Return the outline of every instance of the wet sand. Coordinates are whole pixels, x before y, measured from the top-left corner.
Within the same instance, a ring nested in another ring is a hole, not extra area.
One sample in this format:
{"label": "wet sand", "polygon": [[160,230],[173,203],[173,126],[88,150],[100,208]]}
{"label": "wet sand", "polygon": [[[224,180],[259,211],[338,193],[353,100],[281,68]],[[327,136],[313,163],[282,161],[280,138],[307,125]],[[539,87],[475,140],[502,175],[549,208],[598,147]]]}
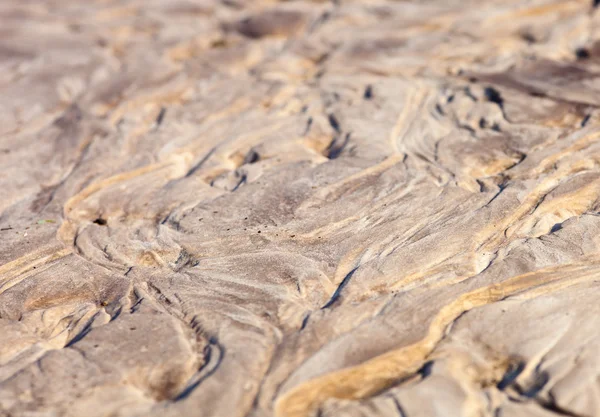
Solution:
{"label": "wet sand", "polygon": [[505,417],[600,416],[600,110],[600,13],[591,1],[411,1],[89,0],[4,0],[0,10],[0,417],[199,416],[203,417],[476,416]]}

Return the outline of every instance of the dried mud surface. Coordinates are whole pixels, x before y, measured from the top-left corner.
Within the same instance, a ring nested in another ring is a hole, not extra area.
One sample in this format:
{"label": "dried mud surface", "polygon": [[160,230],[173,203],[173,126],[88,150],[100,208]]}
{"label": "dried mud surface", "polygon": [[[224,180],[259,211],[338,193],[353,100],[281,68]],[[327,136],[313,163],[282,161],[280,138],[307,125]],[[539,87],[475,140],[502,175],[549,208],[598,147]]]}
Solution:
{"label": "dried mud surface", "polygon": [[2,0],[0,12],[0,417],[202,416],[213,417],[454,416],[600,416],[600,16],[592,1],[514,0],[356,1]]}

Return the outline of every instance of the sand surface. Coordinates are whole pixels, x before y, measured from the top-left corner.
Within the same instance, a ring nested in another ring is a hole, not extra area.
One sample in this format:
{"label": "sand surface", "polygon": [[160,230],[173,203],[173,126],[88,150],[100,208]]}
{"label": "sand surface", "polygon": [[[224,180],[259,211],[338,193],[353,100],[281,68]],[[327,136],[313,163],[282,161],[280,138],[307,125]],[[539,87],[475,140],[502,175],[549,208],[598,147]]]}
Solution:
{"label": "sand surface", "polygon": [[0,417],[503,417],[600,416],[600,14],[591,1],[518,0],[325,1],[205,0],[1,0],[0,5]]}

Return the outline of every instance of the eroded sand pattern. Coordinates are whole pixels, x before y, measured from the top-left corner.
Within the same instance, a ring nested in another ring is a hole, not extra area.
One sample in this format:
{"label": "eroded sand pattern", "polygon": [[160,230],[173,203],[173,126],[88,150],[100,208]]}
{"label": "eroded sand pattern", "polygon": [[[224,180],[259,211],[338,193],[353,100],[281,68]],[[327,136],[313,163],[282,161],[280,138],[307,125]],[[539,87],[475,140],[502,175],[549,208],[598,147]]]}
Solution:
{"label": "eroded sand pattern", "polygon": [[600,13],[593,1],[511,0],[352,1],[166,0],[3,0],[0,7],[0,417],[244,417],[423,417],[600,416]]}

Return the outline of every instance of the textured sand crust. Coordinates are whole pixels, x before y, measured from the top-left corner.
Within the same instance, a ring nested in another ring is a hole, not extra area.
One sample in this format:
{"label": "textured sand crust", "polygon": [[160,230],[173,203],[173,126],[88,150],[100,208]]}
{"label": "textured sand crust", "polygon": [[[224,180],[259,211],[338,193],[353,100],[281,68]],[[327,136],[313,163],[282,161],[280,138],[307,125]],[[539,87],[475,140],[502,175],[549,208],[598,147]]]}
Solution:
{"label": "textured sand crust", "polygon": [[0,9],[0,417],[295,417],[382,416],[422,417],[600,416],[600,13],[589,0],[268,1],[250,0],[1,0]]}

